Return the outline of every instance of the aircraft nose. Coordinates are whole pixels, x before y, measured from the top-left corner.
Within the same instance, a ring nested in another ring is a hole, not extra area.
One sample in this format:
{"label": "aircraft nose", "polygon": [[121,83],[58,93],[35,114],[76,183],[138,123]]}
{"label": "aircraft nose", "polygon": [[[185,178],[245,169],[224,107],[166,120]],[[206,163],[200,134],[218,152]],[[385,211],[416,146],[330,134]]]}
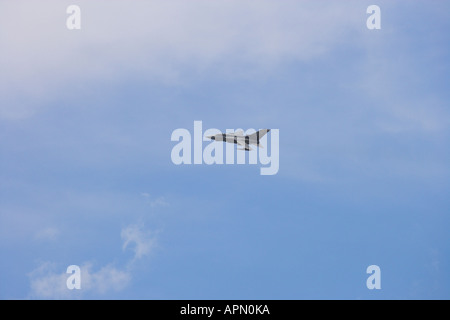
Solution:
{"label": "aircraft nose", "polygon": [[215,140],[215,136],[211,136],[209,137],[211,140]]}

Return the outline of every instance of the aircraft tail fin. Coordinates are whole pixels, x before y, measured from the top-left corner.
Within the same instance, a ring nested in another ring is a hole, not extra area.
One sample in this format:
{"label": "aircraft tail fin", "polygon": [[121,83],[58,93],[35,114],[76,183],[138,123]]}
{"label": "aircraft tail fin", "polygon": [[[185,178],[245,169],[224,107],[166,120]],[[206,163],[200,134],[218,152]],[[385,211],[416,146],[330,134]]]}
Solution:
{"label": "aircraft tail fin", "polygon": [[259,144],[259,140],[271,130],[269,129],[262,129],[250,135],[249,136],[250,139],[253,140],[257,141]]}

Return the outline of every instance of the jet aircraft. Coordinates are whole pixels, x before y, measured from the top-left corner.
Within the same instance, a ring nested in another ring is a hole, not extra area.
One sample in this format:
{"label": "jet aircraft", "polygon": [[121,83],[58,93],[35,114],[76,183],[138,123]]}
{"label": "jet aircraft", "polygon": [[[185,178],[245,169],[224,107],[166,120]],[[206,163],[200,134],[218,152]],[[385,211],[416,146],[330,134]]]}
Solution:
{"label": "jet aircraft", "polygon": [[222,133],[211,136],[206,136],[212,140],[221,141],[237,144],[243,147],[243,148],[237,150],[243,150],[250,151],[253,149],[249,146],[252,145],[262,148],[264,147],[260,143],[260,139],[271,130],[269,129],[262,129],[250,135],[244,135],[244,132],[241,130],[236,131],[233,133]]}

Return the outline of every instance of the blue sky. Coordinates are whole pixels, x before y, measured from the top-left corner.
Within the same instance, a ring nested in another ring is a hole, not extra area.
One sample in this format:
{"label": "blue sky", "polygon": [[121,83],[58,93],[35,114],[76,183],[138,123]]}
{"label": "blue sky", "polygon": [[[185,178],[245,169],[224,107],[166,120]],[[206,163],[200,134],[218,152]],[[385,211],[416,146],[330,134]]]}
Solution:
{"label": "blue sky", "polygon": [[[65,23],[69,1],[4,1],[0,3],[0,284],[0,299],[449,299],[450,238],[449,234],[450,122],[448,79],[449,69],[448,2],[430,3],[426,1],[264,1],[142,1],[131,4],[125,1],[76,1],[81,8],[82,30],[67,31]],[[280,131],[280,170],[275,176],[261,176],[260,165],[173,165],[170,156],[173,145],[170,133],[179,127],[193,131],[194,120],[203,120],[203,129],[272,128]],[[82,268],[82,290],[66,289],[66,267],[75,264]],[[381,7],[381,30],[366,29],[366,8],[373,3]],[[381,290],[366,289],[366,267],[375,264],[381,267]]]}

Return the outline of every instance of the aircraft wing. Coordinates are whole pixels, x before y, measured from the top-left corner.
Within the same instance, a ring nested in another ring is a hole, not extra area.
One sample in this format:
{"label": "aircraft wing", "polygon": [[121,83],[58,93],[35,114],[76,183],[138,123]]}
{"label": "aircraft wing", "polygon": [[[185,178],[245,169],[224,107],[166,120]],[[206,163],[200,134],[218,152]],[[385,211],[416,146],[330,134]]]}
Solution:
{"label": "aircraft wing", "polygon": [[246,144],[245,141],[240,140],[242,139],[238,139],[236,140],[237,144],[238,144],[243,147],[245,148],[243,149],[239,149],[242,150],[251,151],[252,149],[249,144]]}

